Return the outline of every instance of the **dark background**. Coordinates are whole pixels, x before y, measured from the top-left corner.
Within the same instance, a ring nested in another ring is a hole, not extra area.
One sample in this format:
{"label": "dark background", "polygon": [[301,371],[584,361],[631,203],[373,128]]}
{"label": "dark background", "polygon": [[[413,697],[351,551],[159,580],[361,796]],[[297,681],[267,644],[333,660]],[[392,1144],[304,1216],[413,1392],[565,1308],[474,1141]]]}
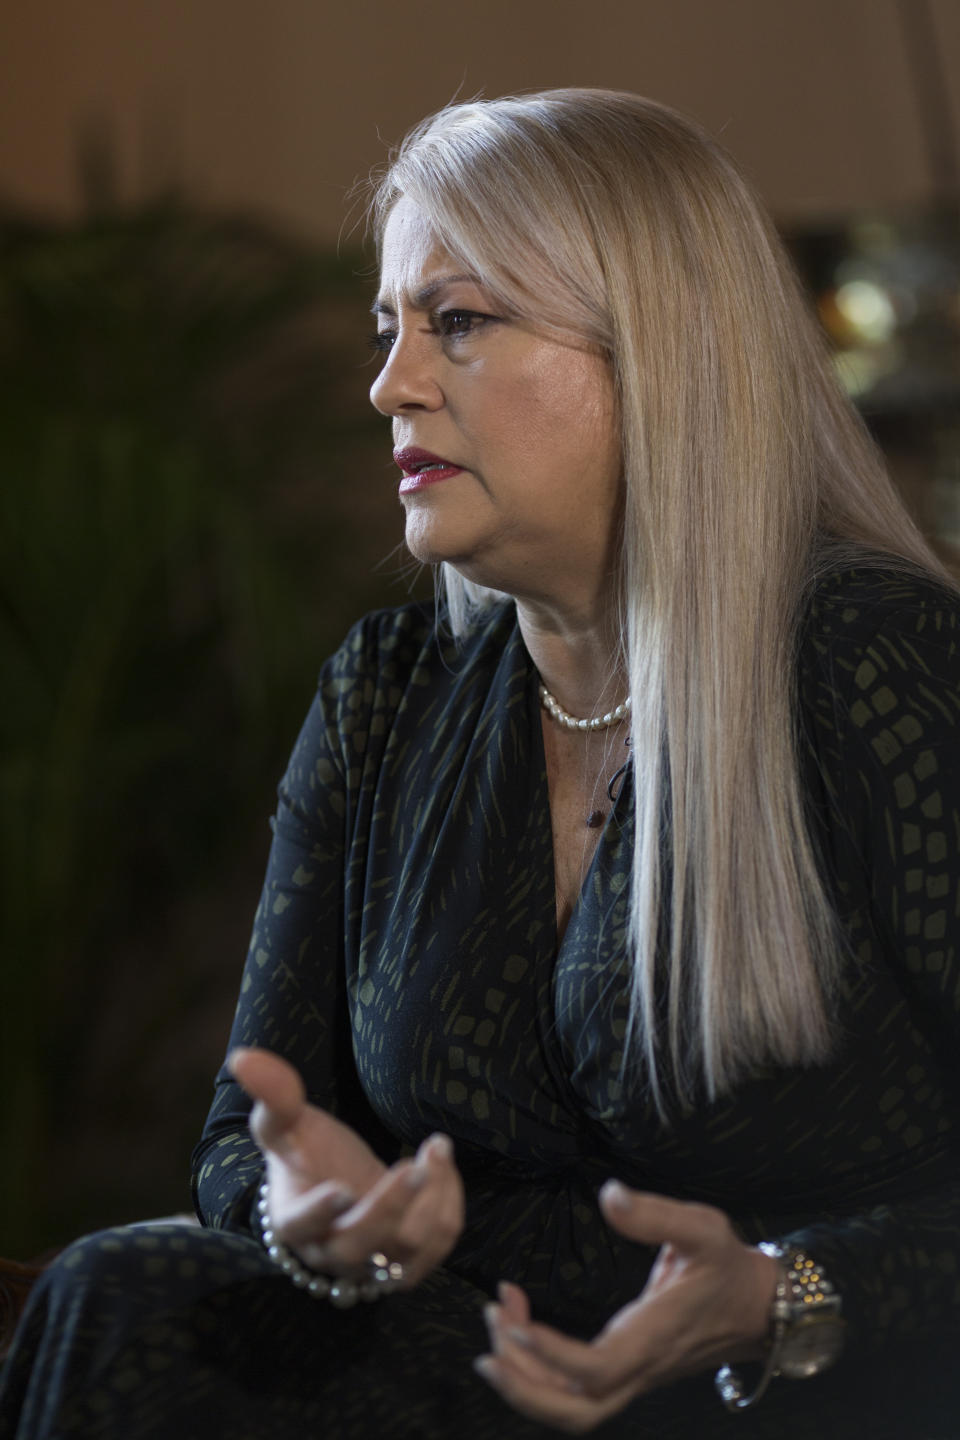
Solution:
{"label": "dark background", "polygon": [[323,659],[358,614],[430,586],[404,558],[387,427],[368,411],[371,256],[363,253],[357,186],[410,124],[454,97],[577,83],[635,89],[689,112],[721,136],[755,178],[789,240],[836,347],[845,382],[871,421],[913,509],[949,559],[960,536],[958,141],[960,134],[960,4],[946,0],[495,0],[478,7],[360,0],[345,8],[302,0],[88,0],[80,7],[36,0],[0,21],[0,1165],[0,1253],[24,1258],[90,1227],[186,1208],[188,1158],[222,1053],[266,850],[273,791]]}

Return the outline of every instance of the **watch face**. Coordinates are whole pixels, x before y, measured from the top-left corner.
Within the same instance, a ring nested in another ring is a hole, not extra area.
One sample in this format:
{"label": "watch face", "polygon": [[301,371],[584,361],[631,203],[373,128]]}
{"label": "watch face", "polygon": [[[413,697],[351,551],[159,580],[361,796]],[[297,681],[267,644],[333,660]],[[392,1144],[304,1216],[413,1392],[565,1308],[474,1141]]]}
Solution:
{"label": "watch face", "polygon": [[832,1314],[801,1315],[789,1328],[783,1340],[778,1367],[781,1374],[788,1378],[808,1378],[827,1368],[837,1357],[843,1345],[844,1323]]}

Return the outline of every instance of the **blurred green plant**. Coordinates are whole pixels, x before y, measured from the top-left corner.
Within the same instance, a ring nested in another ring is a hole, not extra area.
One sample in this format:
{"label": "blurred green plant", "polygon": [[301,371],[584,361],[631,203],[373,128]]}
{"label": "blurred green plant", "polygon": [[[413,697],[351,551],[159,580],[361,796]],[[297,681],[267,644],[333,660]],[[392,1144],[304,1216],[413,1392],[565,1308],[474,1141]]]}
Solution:
{"label": "blurred green plant", "polygon": [[[273,780],[307,701],[314,662],[340,639],[345,616],[364,603],[351,595],[349,557],[359,525],[349,504],[311,501],[371,432],[353,367],[344,363],[343,330],[353,328],[367,289],[354,261],[319,257],[247,221],[199,216],[176,204],[159,204],[134,214],[104,213],[72,228],[7,218],[0,223],[0,1098],[0,1252],[23,1256],[51,1242],[62,1179],[50,1173],[49,1136],[71,1120],[69,1103],[118,946],[161,922],[165,909],[214,875]],[[325,624],[324,583],[339,597]]]}

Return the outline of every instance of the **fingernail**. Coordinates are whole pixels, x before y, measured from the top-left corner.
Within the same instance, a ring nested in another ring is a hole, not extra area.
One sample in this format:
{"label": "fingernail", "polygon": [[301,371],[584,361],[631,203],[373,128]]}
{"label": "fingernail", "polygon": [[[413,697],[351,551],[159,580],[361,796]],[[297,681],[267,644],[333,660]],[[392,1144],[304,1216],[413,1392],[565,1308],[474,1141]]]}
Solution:
{"label": "fingernail", "polygon": [[330,1208],[333,1214],[338,1216],[341,1215],[351,1208],[356,1202],[355,1197],[351,1191],[344,1189],[331,1194],[329,1201]]}
{"label": "fingernail", "polygon": [[533,1348],[533,1341],[531,1335],[527,1330],[515,1326],[510,1328],[506,1332],[507,1338],[514,1343],[524,1348],[530,1349]]}
{"label": "fingernail", "polygon": [[413,1165],[407,1171],[403,1182],[406,1188],[410,1191],[415,1192],[422,1188],[427,1181],[428,1177],[427,1171],[423,1168]]}
{"label": "fingernail", "polygon": [[439,1133],[432,1136],[428,1142],[428,1147],[436,1158],[447,1160],[451,1158],[453,1154],[453,1148],[451,1140],[446,1134]]}
{"label": "fingernail", "polygon": [[491,1357],[483,1356],[475,1358],[472,1363],[474,1370],[478,1373],[486,1380],[492,1380],[495,1374],[495,1368]]}
{"label": "fingernail", "polygon": [[618,1208],[625,1208],[629,1203],[629,1195],[625,1186],[618,1179],[610,1179],[602,1186],[601,1195],[606,1204]]}
{"label": "fingernail", "polygon": [[497,1324],[499,1316],[499,1306],[493,1302],[489,1302],[483,1306],[483,1317],[489,1329],[493,1329]]}

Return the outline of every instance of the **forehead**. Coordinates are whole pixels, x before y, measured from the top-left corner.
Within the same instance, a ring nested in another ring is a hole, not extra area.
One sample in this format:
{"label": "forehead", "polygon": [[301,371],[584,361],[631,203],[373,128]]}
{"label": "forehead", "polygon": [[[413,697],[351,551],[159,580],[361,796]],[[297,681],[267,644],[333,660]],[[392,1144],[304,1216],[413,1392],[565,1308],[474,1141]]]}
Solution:
{"label": "forehead", "polygon": [[401,197],[390,212],[384,229],[381,248],[380,285],[378,301],[394,308],[401,298],[412,298],[441,277],[473,279],[439,242],[423,212],[409,198]]}

